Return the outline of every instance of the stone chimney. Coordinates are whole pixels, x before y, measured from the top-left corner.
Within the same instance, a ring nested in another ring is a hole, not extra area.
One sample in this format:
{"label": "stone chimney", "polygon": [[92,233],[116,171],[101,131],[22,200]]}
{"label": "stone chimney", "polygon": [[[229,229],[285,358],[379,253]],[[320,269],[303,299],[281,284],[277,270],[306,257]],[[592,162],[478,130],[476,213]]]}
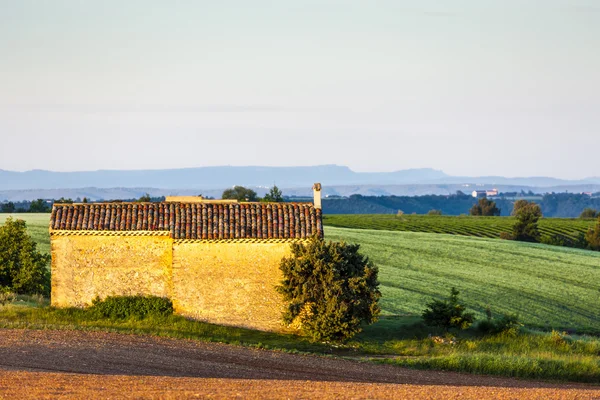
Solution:
{"label": "stone chimney", "polygon": [[322,209],[321,202],[321,184],[316,182],[313,186],[314,203],[314,207],[318,209]]}

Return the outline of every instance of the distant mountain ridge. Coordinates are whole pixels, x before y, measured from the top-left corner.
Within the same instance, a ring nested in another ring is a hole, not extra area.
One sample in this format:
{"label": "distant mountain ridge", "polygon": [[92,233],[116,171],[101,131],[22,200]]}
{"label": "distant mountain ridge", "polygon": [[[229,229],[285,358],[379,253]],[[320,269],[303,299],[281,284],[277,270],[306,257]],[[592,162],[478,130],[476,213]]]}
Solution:
{"label": "distant mountain ridge", "polygon": [[[101,200],[136,199],[147,193],[154,197],[174,195],[185,196],[195,196],[200,194],[206,197],[220,198],[225,188],[201,189],[169,189],[149,187],[142,187],[126,188],[122,187],[106,188],[84,187],[85,188],[53,189],[0,190],[0,201],[19,201],[41,199],[54,199],[63,198],[80,199],[87,198],[94,201]],[[338,196],[346,197],[356,194],[367,196],[412,196],[435,195],[449,195],[461,191],[468,194],[478,186],[472,186],[466,187],[460,184],[408,184],[404,185],[323,185],[323,197]],[[583,192],[600,193],[600,184],[574,185],[543,187],[503,185],[494,186],[501,192],[527,192],[532,191],[536,193],[579,193]],[[312,185],[297,187],[287,187],[279,186],[285,196],[312,198]],[[267,187],[247,186],[255,190],[261,198],[268,191]]]}
{"label": "distant mountain ridge", "polygon": [[85,188],[144,188],[205,190],[226,188],[236,185],[259,187],[269,187],[276,183],[279,187],[294,188],[310,187],[315,181],[327,186],[370,185],[429,185],[462,184],[509,185],[541,187],[600,184],[600,177],[587,178],[582,180],[567,180],[548,177],[525,177],[509,178],[498,176],[476,177],[463,177],[447,175],[442,171],[429,168],[411,169],[389,172],[356,172],[345,166],[331,165],[319,165],[321,166],[277,167],[247,166],[243,167],[223,166],[176,169],[148,170],[109,170],[66,172],[57,172],[42,170],[19,172],[0,170],[0,191],[42,189],[47,190]]}
{"label": "distant mountain ridge", "polygon": [[41,170],[18,172],[0,170],[0,190],[53,189],[66,189],[88,187],[104,188],[125,187],[150,187],[168,189],[206,189],[230,187],[235,185],[254,186],[274,186],[296,187],[311,186],[315,182],[333,185],[350,184],[402,184],[441,179],[447,176],[443,172],[431,169],[413,169],[395,172],[369,173],[357,173],[347,167],[332,165],[305,167],[262,167],[258,166],[240,167],[209,167],[157,170],[104,170],[84,172],[56,172]]}

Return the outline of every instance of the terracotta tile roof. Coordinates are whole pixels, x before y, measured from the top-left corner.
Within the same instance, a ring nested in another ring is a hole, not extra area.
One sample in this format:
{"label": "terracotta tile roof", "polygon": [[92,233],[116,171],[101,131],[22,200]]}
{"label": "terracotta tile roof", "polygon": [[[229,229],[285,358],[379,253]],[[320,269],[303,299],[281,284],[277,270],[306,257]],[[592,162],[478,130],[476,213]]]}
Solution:
{"label": "terracotta tile roof", "polygon": [[316,208],[310,203],[246,203],[226,204],[161,202],[163,203],[101,203],[79,204],[57,204],[53,206],[50,223],[50,230],[99,231],[169,231],[173,239],[243,239],[247,238],[268,239],[298,239],[307,238],[316,233],[323,235],[321,210]]}

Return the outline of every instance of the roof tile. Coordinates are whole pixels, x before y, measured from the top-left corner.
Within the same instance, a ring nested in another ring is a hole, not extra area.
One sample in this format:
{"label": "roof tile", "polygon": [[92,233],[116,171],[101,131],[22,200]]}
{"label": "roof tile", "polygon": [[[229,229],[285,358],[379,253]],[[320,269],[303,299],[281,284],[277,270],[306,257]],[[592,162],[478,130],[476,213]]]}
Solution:
{"label": "roof tile", "polygon": [[50,225],[51,230],[102,231],[169,231],[174,239],[201,239],[205,240],[228,239],[296,239],[307,238],[315,234],[322,235],[322,212],[310,203],[242,203],[233,204],[197,203],[126,203],[54,204],[52,211]]}

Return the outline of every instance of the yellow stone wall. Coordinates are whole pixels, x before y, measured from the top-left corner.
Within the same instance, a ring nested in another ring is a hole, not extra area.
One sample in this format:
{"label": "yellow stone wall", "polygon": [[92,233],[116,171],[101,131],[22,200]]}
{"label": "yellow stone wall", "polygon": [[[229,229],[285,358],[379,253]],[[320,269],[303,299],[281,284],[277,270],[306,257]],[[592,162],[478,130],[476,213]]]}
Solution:
{"label": "yellow stone wall", "polygon": [[293,329],[282,326],[281,320],[284,304],[281,296],[274,288],[283,280],[279,265],[282,258],[290,254],[290,242],[257,242],[235,241],[230,242],[174,241],[166,234],[162,236],[79,235],[64,233],[51,235],[52,269],[52,305],[58,307],[83,307],[89,305],[96,296],[103,298],[112,295],[153,295],[171,298],[176,313],[195,319],[218,324],[273,331],[289,331]]}
{"label": "yellow stone wall", "polygon": [[52,270],[52,285],[51,302],[54,307],[80,307],[89,305],[96,296],[103,298],[110,295],[154,295],[169,298],[171,293],[172,240],[168,235],[162,236],[55,236],[51,236]]}
{"label": "yellow stone wall", "polygon": [[279,268],[281,259],[290,254],[290,243],[257,242],[252,243],[236,242],[214,243],[208,242],[175,242],[173,246],[173,299],[175,312],[192,318],[217,324],[238,326],[262,330],[279,331],[289,330],[282,325],[281,320],[284,304],[281,296],[274,288],[282,281],[282,274]]}

